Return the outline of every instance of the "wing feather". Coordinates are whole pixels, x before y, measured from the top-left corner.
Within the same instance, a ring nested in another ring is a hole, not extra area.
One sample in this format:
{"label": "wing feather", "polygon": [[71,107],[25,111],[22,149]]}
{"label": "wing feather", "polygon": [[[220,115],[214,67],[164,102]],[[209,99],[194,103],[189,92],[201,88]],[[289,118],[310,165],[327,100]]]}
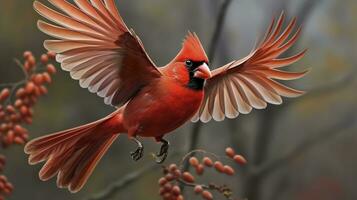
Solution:
{"label": "wing feather", "polygon": [[52,9],[37,1],[34,2],[34,8],[41,15],[53,23],[53,24],[39,20],[38,25],[39,29],[45,33],[55,38],[55,40],[45,40],[44,45],[47,50],[57,53],[56,60],[60,62],[63,70],[69,71],[72,78],[79,81],[80,87],[87,88],[91,92],[103,97],[106,104],[117,106],[123,105],[134,96],[139,89],[157,78],[161,77],[161,74],[152,61],[145,50],[142,42],[132,29],[129,30],[124,22],[117,9],[113,0],[74,0],[74,4],[66,0],[48,0],[57,10]]}
{"label": "wing feather", "polygon": [[88,35],[105,40],[105,39],[104,35],[103,35],[83,24],[67,16],[45,6],[41,3],[37,1],[34,2],[34,7],[37,12],[42,16],[49,20],[70,30],[75,30],[82,33],[86,35]]}
{"label": "wing feather", "polygon": [[47,23],[41,20],[39,20],[37,25],[40,30],[48,35],[58,39],[69,40],[83,41],[96,40],[96,38],[86,35],[82,33],[57,26]]}
{"label": "wing feather", "polygon": [[110,36],[110,32],[108,32],[108,28],[111,28],[109,27],[104,27],[105,25],[99,22],[93,18],[92,18],[82,11],[70,3],[65,0],[49,0],[52,5],[53,5],[62,11],[70,17],[86,25],[87,26],[92,28],[105,35]]}
{"label": "wing feather", "polygon": [[225,83],[226,87],[223,88],[225,97],[225,101],[224,103],[225,109],[225,113],[227,117],[227,118],[231,119],[235,118],[239,115],[237,102],[236,101],[232,90],[228,90],[232,88],[231,84],[229,81],[225,81]]}
{"label": "wing feather", "polygon": [[243,89],[242,85],[243,84],[239,82],[238,78],[235,78],[235,77],[231,79],[232,85],[236,86],[234,88],[233,86],[233,91],[236,96],[236,98],[238,106],[238,111],[243,114],[247,114],[251,112],[252,108],[249,104],[249,102],[248,98]]}
{"label": "wing feather", "polygon": [[248,99],[248,103],[254,108],[258,109],[262,109],[266,108],[267,105],[262,96],[253,84],[250,83],[245,77],[246,76],[238,75],[236,76],[239,77],[239,80],[241,84],[245,94],[246,94]]}
{"label": "wing feather", "polygon": [[217,121],[222,121],[225,117],[230,118],[238,117],[239,113],[246,114],[250,113],[253,108],[258,109],[262,109],[266,108],[268,103],[278,105],[282,103],[282,97],[296,97],[301,95],[305,92],[289,88],[276,80],[292,80],[302,78],[308,71],[298,72],[290,72],[276,69],[293,64],[302,58],[306,52],[306,50],[290,57],[278,58],[285,52],[295,44],[301,33],[300,27],[294,32],[297,22],[296,18],[292,19],[285,29],[283,29],[285,15],[283,12],[277,21],[273,19],[263,39],[255,49],[246,57],[240,60],[231,62],[217,69],[212,71],[212,78],[208,79],[204,89],[205,97],[199,111],[192,120],[206,122],[210,121],[212,118]]}

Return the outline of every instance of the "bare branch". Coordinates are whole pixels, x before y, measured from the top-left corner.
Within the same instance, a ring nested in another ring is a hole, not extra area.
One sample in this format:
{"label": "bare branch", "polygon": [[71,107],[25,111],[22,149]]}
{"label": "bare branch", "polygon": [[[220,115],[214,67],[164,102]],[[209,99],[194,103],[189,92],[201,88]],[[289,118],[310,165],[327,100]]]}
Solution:
{"label": "bare branch", "polygon": [[[151,162],[153,163],[149,163],[142,168],[138,170],[136,170],[120,178],[116,181],[111,184],[103,190],[103,191],[96,194],[91,197],[87,198],[87,200],[105,200],[109,199],[114,196],[119,192],[142,178],[151,171],[158,168],[158,166],[159,166],[163,167],[155,162]],[[168,159],[177,157],[177,156],[181,154],[183,152],[173,152]]]}
{"label": "bare branch", "polygon": [[[109,199],[114,196],[120,191],[128,187],[137,181],[149,172],[155,169],[157,169],[159,165],[155,162],[151,162],[153,163],[149,163],[141,169],[133,171],[125,176],[120,178],[116,181],[114,182],[102,191],[96,194],[91,197],[87,198],[87,200],[105,200]],[[170,158],[174,158],[180,154],[180,152],[173,152],[170,156]]]}
{"label": "bare branch", "polygon": [[[254,159],[254,164],[258,165],[263,162],[263,160],[266,156],[264,155],[268,152],[267,149],[270,143],[270,138],[272,138],[274,122],[278,115],[283,109],[292,101],[288,101],[278,108],[273,106],[269,106],[265,112],[263,113],[261,125],[257,135],[257,143],[256,145],[258,149],[256,155]],[[308,21],[310,16],[321,0],[306,0],[298,11],[296,15],[298,18],[298,24],[304,24]],[[286,54],[288,55],[296,50],[297,45],[293,46],[295,47],[290,48]]]}
{"label": "bare branch", "polygon": [[335,138],[340,135],[340,131],[344,129],[350,129],[356,124],[357,120],[353,111],[349,116],[347,116],[339,123],[332,127],[329,127],[315,136],[310,138],[296,146],[295,148],[288,153],[278,158],[256,167],[250,167],[247,172],[247,176],[249,181],[249,185],[248,189],[252,188],[253,186],[257,186],[262,180],[273,172],[280,169],[297,157],[301,155],[306,154],[314,148],[322,144]]}
{"label": "bare branch", "polygon": [[268,162],[260,167],[254,168],[249,172],[260,177],[269,175],[272,172],[279,169],[287,164],[292,160],[300,155],[305,154],[309,151],[315,147],[339,136],[341,130],[348,129],[352,127],[356,124],[357,120],[355,116],[355,112],[346,117],[339,123],[322,131],[304,142],[298,145],[290,152],[274,160]]}
{"label": "bare branch", "polygon": [[216,23],[216,24],[213,36],[211,40],[211,41],[208,53],[209,58],[211,63],[212,63],[215,58],[215,55],[217,47],[218,42],[220,37],[222,33],[223,27],[224,26],[227,13],[229,7],[232,1],[233,0],[224,0],[221,6]]}
{"label": "bare branch", "polygon": [[[255,143],[256,152],[253,158],[253,166],[257,166],[261,165],[265,162],[266,154],[271,143],[271,139],[274,133],[273,134],[274,127],[274,123],[276,119],[283,110],[287,110],[282,107],[277,108],[270,105],[264,112],[262,116],[260,127],[257,134]],[[260,190],[262,179],[260,176],[256,176],[248,176],[246,184],[246,191],[245,191],[247,198],[252,200],[256,200],[260,198]],[[321,0],[305,0],[305,1],[300,9],[299,8],[296,15],[299,20],[299,24],[306,23],[307,20],[309,20],[309,17],[316,7]],[[296,45],[286,53],[289,54],[294,51],[295,51]],[[286,5],[286,1],[281,1],[282,5]],[[285,108],[288,102],[285,102]]]}
{"label": "bare branch", "polygon": [[152,170],[157,168],[159,166],[155,163],[151,163],[140,170],[136,170],[119,179],[118,181],[114,182],[110,185],[103,191],[97,194],[92,197],[88,198],[88,200],[106,200],[111,198],[116,195],[119,191],[124,189],[131,185],[133,183],[141,178],[146,174]]}

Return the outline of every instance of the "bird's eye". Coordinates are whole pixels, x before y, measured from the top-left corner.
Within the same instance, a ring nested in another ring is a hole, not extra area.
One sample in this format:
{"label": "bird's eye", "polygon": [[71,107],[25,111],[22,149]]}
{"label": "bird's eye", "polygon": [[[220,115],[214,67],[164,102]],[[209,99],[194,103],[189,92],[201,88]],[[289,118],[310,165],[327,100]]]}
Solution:
{"label": "bird's eye", "polygon": [[193,62],[191,60],[187,60],[186,62],[185,60],[185,65],[188,67],[193,67]]}

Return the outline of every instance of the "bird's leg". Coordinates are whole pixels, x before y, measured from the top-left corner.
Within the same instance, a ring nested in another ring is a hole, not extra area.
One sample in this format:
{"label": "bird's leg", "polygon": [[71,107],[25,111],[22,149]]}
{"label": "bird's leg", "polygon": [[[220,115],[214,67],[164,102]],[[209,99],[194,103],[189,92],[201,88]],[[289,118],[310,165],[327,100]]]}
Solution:
{"label": "bird's leg", "polygon": [[160,150],[161,151],[157,154],[156,155],[158,158],[156,160],[157,163],[159,164],[163,163],[166,159],[168,155],[168,152],[170,144],[169,142],[161,138],[158,141],[162,143]]}
{"label": "bird's leg", "polygon": [[141,142],[135,137],[131,139],[138,145],[137,149],[133,152],[131,152],[131,156],[134,161],[137,161],[143,157],[144,148]]}

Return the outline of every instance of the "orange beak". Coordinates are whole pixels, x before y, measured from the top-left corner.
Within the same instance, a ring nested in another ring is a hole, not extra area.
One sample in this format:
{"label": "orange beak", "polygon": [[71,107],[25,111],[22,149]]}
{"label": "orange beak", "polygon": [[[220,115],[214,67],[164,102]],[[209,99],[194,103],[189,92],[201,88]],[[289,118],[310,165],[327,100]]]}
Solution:
{"label": "orange beak", "polygon": [[194,74],[194,77],[197,78],[206,79],[204,80],[211,78],[212,76],[211,72],[207,64],[205,63],[203,64],[197,68]]}

